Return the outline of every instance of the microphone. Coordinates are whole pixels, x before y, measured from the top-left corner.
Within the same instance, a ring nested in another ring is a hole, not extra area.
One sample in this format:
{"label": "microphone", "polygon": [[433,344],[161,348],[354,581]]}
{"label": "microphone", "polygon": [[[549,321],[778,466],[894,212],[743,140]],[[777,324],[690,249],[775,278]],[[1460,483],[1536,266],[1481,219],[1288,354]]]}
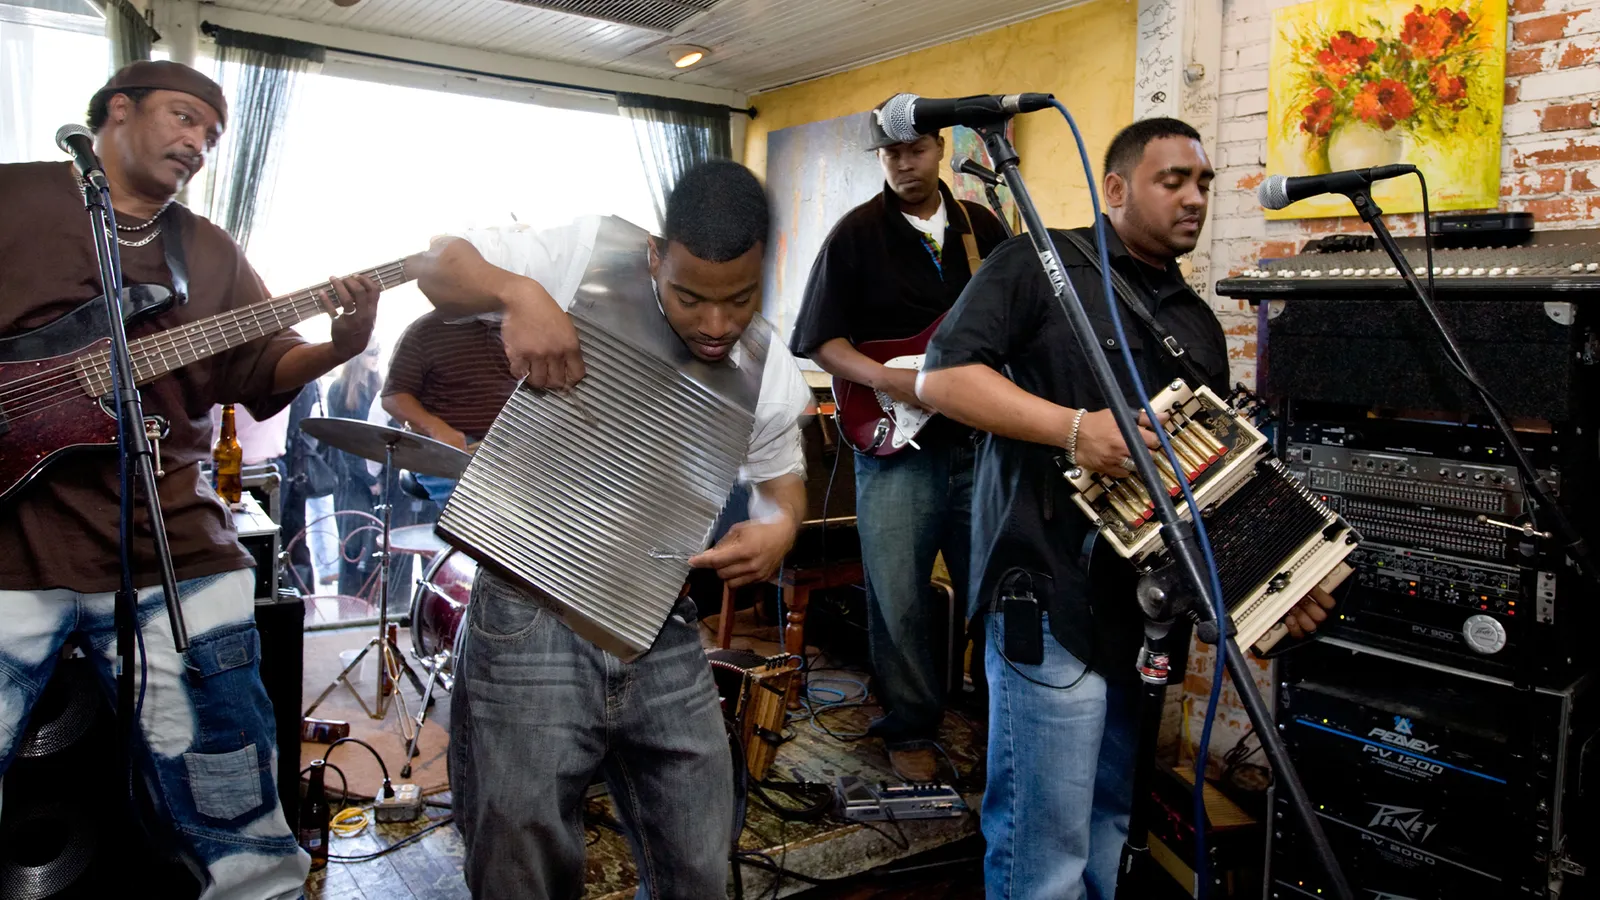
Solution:
{"label": "microphone", "polygon": [[1265,209],[1278,210],[1300,200],[1326,193],[1349,193],[1365,188],[1374,182],[1416,172],[1416,167],[1409,164],[1396,164],[1363,169],[1338,171],[1320,175],[1288,177],[1281,175],[1271,175],[1258,187],[1258,200]]}
{"label": "microphone", "polygon": [[64,152],[73,157],[74,164],[85,181],[102,191],[108,190],[109,186],[102,166],[93,148],[93,134],[83,124],[69,123],[58,129],[55,136],[56,143]]}
{"label": "microphone", "polygon": [[995,172],[982,165],[972,158],[963,158],[958,160],[953,158],[951,166],[954,173],[975,177],[986,184],[997,187],[1001,185],[1001,179]]}
{"label": "microphone", "polygon": [[890,98],[876,114],[881,128],[892,140],[908,143],[923,134],[936,134],[945,128],[960,125],[973,127],[1001,122],[1017,114],[1032,112],[1049,107],[1054,95],[1043,93],[1000,95],[977,95],[954,99],[936,99],[922,98],[910,93],[901,93]]}

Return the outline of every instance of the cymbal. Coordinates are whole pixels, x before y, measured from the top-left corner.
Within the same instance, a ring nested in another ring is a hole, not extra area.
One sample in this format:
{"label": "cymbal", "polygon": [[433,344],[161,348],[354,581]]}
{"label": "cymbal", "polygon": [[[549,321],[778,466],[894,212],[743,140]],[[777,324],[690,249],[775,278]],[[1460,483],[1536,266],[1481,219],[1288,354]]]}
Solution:
{"label": "cymbal", "polygon": [[461,477],[470,459],[468,454],[447,444],[412,432],[353,419],[330,417],[308,417],[301,420],[301,428],[314,438],[335,448],[365,459],[381,463],[386,460],[386,448],[393,447],[392,460],[394,466],[420,474],[456,479]]}
{"label": "cymbal", "polygon": [[391,530],[389,545],[393,551],[401,553],[410,553],[427,556],[448,550],[449,545],[436,535],[432,523],[395,528]]}

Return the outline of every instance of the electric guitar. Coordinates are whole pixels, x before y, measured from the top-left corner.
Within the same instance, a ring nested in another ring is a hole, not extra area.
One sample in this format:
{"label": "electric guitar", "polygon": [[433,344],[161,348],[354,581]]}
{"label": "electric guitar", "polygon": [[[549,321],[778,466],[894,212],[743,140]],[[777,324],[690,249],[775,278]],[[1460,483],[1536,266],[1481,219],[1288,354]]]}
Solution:
{"label": "electric guitar", "polygon": [[[109,363],[110,338],[105,336],[104,300],[98,298],[41,327],[0,340],[0,504],[9,500],[62,455],[85,450],[115,450],[117,426]],[[128,341],[136,385],[145,385],[174,370],[336,309],[338,300],[330,283],[325,283]],[[410,281],[401,259],[362,272],[387,289]],[[164,300],[165,288],[155,288],[140,305],[144,311]],[[159,436],[167,424],[159,417],[146,417],[146,430]]]}
{"label": "electric guitar", "polygon": [[[832,383],[840,432],[846,442],[857,452],[881,457],[896,454],[908,446],[916,448],[915,437],[936,414],[924,408],[894,400],[885,393],[835,376]],[[943,318],[943,314],[918,335],[906,339],[867,341],[855,346],[859,352],[891,368],[921,370],[927,346]]]}

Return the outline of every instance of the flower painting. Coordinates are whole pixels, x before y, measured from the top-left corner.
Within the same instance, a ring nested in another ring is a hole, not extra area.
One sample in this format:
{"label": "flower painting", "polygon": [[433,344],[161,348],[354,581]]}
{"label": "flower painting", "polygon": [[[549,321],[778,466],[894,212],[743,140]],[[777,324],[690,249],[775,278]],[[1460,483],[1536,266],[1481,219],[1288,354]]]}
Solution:
{"label": "flower painting", "polygon": [[[1498,206],[1506,31],[1506,0],[1317,0],[1275,11],[1269,87],[1267,171],[1294,176],[1404,162],[1416,165],[1426,174],[1432,209],[1478,209]],[[1387,212],[1414,212],[1423,209],[1418,180],[1407,177],[1374,184],[1373,198]],[[1269,219],[1354,215],[1350,200],[1335,194],[1311,198],[1266,214]]]}

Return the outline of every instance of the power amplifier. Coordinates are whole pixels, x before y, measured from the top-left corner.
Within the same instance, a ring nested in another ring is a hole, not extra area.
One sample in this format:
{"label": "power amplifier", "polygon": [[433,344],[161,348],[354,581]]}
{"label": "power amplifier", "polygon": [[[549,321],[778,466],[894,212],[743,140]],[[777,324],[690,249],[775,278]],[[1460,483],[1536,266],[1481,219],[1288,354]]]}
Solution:
{"label": "power amplifier", "polygon": [[[1574,646],[1589,615],[1556,560],[1541,556],[1519,527],[1526,522],[1527,492],[1500,436],[1491,429],[1378,419],[1349,422],[1290,419],[1285,455],[1292,473],[1351,524],[1361,536],[1361,544],[1349,560],[1356,570],[1331,634],[1490,674],[1513,678],[1527,662],[1535,672],[1566,672],[1573,664]],[[1535,464],[1558,493],[1562,488],[1557,437],[1549,433],[1522,436]]]}
{"label": "power amplifier", "polygon": [[[1590,784],[1599,727],[1588,676],[1558,689],[1522,690],[1500,680],[1324,639],[1280,660],[1278,724],[1295,765],[1357,897],[1396,900],[1495,900],[1502,898],[1594,897],[1595,882],[1582,876],[1586,864],[1594,865],[1594,788]],[[1327,898],[1332,893],[1281,795],[1275,807],[1269,870],[1270,898]]]}

